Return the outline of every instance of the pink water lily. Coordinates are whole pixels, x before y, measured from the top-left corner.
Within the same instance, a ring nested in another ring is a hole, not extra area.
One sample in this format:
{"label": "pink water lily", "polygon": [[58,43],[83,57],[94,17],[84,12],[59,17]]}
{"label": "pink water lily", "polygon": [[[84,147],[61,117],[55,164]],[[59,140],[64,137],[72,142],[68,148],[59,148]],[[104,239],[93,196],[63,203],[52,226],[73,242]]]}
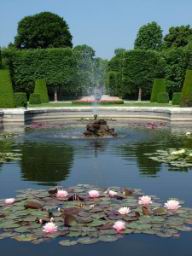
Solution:
{"label": "pink water lily", "polygon": [[98,198],[100,195],[99,191],[97,190],[90,190],[88,193],[90,198]]}
{"label": "pink water lily", "polygon": [[123,232],[126,228],[126,225],[124,221],[118,220],[120,221],[116,221],[113,226],[114,229],[119,233]]}
{"label": "pink water lily", "polygon": [[130,213],[131,211],[129,207],[122,207],[117,211],[122,215],[126,215]]}
{"label": "pink water lily", "polygon": [[172,200],[168,200],[164,205],[166,209],[167,207],[167,210],[174,211],[178,210],[181,206],[180,205],[179,201],[174,199],[170,199]]}
{"label": "pink water lily", "polygon": [[58,190],[56,194],[56,197],[60,199],[63,199],[68,197],[68,192],[64,190]]}
{"label": "pink water lily", "polygon": [[15,203],[15,198],[7,198],[9,199],[5,199],[5,204],[10,205],[14,203]]}
{"label": "pink water lily", "polygon": [[147,205],[152,204],[152,200],[150,196],[141,196],[139,199],[138,203],[140,204],[138,205],[149,206]]}
{"label": "pink water lily", "polygon": [[50,222],[46,223],[43,227],[43,232],[49,234],[51,234],[57,232],[58,229],[56,225],[52,222]]}
{"label": "pink water lily", "polygon": [[108,193],[110,197],[115,197],[118,193],[116,191],[110,190],[109,189]]}

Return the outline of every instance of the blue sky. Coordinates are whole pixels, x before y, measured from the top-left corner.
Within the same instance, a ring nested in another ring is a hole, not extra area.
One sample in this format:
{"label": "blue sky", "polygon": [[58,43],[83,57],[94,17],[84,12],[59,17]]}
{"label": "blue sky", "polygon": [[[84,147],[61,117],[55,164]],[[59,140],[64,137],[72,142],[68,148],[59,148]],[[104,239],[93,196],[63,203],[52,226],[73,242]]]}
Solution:
{"label": "blue sky", "polygon": [[110,58],[113,54],[115,48],[122,48],[131,49],[133,46],[137,31],[140,26],[149,22],[154,21],[158,22],[161,26],[164,32],[164,34],[167,33],[169,27],[182,24],[192,24],[192,0],[0,0],[0,8],[1,12],[0,19],[0,45],[5,46],[15,38],[18,21],[27,15],[31,15],[43,11],[50,11],[56,13],[61,16],[68,22],[73,38],[74,45],[81,44],[87,44],[93,47],[96,51],[96,55],[105,58]]}

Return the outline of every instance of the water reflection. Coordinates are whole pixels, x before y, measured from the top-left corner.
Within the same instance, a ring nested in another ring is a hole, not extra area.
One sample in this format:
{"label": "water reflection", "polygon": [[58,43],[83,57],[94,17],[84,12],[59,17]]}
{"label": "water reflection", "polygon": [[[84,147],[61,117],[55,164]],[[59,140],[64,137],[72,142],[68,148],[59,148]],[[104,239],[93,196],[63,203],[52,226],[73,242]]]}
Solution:
{"label": "water reflection", "polygon": [[24,143],[21,147],[22,156],[21,165],[22,178],[29,181],[34,181],[40,184],[51,185],[55,185],[59,182],[65,180],[69,174],[73,163],[74,154],[72,146],[66,145],[43,144],[33,143]]}
{"label": "water reflection", "polygon": [[142,144],[137,144],[133,146],[127,145],[122,146],[121,149],[121,154],[128,159],[131,155],[135,157],[137,162],[139,172],[143,175],[151,176],[155,177],[157,174],[161,169],[161,163],[159,163],[150,159],[149,158],[149,157],[144,156],[144,152],[152,153],[158,149],[158,147],[157,145],[153,146],[150,145],[152,144],[146,144],[140,143]]}

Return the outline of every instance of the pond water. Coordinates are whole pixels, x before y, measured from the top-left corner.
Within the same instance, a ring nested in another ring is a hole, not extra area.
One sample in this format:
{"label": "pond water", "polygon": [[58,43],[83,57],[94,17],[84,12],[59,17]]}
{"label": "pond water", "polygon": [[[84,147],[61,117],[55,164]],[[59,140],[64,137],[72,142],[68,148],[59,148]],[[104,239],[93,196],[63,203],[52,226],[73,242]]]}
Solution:
{"label": "pond water", "polygon": [[[192,207],[192,201],[191,197],[192,189],[192,168],[176,168],[150,160],[144,153],[152,153],[159,149],[187,147],[192,147],[192,143],[180,134],[171,132],[169,128],[161,129],[117,128],[119,135],[117,138],[97,139],[83,139],[81,135],[83,128],[61,128],[51,129],[32,129],[20,134],[14,138],[8,138],[6,144],[1,141],[0,150],[12,151],[21,153],[21,160],[11,161],[6,163],[0,164],[0,198],[7,198],[15,196],[17,190],[25,188],[48,188],[51,186],[60,185],[66,187],[78,184],[90,184],[102,187],[114,186],[138,188],[142,189],[145,194],[154,195],[158,196],[163,202],[172,196],[185,201],[185,207]],[[191,244],[192,235],[190,231],[189,233],[181,233],[181,238],[161,238],[150,235],[143,235],[131,234],[122,239],[112,243],[105,243],[101,242],[93,245],[78,245],[66,248],[58,245],[57,239],[37,245],[27,243],[23,243],[8,239],[4,240],[0,240],[0,247],[3,255],[10,256],[16,255],[21,256],[36,256],[69,255],[73,256],[77,255],[82,256],[126,255],[137,256],[149,255],[164,256],[172,254],[175,256],[191,256],[192,245]]]}

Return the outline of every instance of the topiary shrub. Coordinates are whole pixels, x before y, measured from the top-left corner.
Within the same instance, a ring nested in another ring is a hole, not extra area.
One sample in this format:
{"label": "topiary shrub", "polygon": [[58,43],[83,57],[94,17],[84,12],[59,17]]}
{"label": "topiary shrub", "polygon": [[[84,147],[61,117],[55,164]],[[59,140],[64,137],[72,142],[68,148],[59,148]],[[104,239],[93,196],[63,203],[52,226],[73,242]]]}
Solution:
{"label": "topiary shrub", "polygon": [[5,69],[1,69],[0,72],[0,108],[14,108],[15,106],[14,96],[12,84],[10,76],[9,70]]}
{"label": "topiary shrub", "polygon": [[184,83],[181,94],[181,100],[180,105],[184,107],[191,107],[192,105],[192,70],[187,70],[186,73]]}
{"label": "topiary shrub", "polygon": [[166,92],[167,82],[168,84],[167,80],[163,79],[155,79],[153,83],[152,94],[151,92],[151,97],[150,101],[153,102],[158,102],[158,95],[163,92]]}
{"label": "topiary shrub", "polygon": [[26,107],[27,105],[27,97],[26,93],[22,92],[18,92],[14,94],[15,101],[16,107]]}
{"label": "topiary shrub", "polygon": [[157,102],[160,103],[169,103],[169,94],[166,92],[161,92],[158,94],[158,98]]}
{"label": "topiary shrub", "polygon": [[41,103],[47,103],[49,102],[48,93],[47,87],[46,85],[46,81],[42,79],[38,79],[40,80],[36,80],[35,85],[34,93],[37,94],[39,94],[40,95]]}
{"label": "topiary shrub", "polygon": [[181,99],[181,92],[175,92],[177,93],[173,93],[172,100],[172,105],[180,105]]}
{"label": "topiary shrub", "polygon": [[39,94],[36,94],[34,93],[30,95],[29,102],[31,105],[36,104],[41,104],[41,99]]}

